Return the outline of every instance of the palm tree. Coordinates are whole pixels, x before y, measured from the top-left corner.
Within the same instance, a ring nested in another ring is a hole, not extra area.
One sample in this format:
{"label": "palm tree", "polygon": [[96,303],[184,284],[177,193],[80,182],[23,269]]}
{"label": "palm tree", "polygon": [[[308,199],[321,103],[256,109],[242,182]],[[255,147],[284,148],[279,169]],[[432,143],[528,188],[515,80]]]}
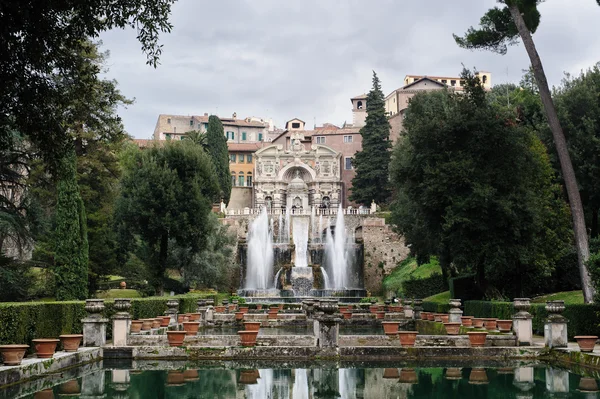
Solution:
{"label": "palm tree", "polygon": [[203,150],[207,148],[208,142],[206,133],[203,133],[197,130],[193,130],[186,133],[185,138],[193,142],[195,144],[202,146]]}

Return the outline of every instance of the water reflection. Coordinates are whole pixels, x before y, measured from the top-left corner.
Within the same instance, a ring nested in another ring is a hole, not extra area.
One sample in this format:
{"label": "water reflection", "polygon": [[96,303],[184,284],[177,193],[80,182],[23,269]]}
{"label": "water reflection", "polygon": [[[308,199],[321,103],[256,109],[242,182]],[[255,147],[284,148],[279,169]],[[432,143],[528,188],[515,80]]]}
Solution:
{"label": "water reflection", "polygon": [[283,399],[322,399],[405,398],[409,399],[432,398],[545,398],[549,397],[598,398],[598,380],[589,376],[582,377],[562,369],[546,367],[487,368],[479,367],[458,367],[436,368],[402,367],[390,363],[388,367],[374,368],[338,368],[334,366],[317,368],[284,368],[276,369],[256,368],[228,369],[199,365],[164,371],[148,370],[127,370],[121,369],[88,371],[77,378],[41,380],[4,390],[0,390],[0,399],[19,397],[42,399],[71,396],[90,398],[120,398],[153,399],[188,398]]}

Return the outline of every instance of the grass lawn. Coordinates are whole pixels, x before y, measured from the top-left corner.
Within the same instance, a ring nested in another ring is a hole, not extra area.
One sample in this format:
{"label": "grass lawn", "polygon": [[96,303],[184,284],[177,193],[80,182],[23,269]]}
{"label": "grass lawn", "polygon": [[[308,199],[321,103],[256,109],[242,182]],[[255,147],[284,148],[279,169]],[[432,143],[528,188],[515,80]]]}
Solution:
{"label": "grass lawn", "polygon": [[436,258],[432,258],[431,263],[423,264],[419,266],[414,258],[409,258],[402,262],[384,279],[383,284],[386,290],[394,292],[402,292],[402,282],[403,282],[412,278],[417,279],[421,279],[429,277],[434,273],[441,273],[441,268]]}
{"label": "grass lawn", "polygon": [[142,297],[138,291],[131,289],[111,289],[106,291],[100,291],[95,294],[97,298],[105,299],[122,298],[137,298]]}
{"label": "grass lawn", "polygon": [[581,290],[577,291],[572,291],[560,292],[546,295],[535,298],[531,301],[534,303],[545,303],[546,301],[557,300],[564,300],[565,304],[584,304],[583,298],[583,294]]}
{"label": "grass lawn", "polygon": [[424,302],[432,302],[442,304],[448,304],[449,300],[451,299],[450,296],[450,291],[446,291],[423,299]]}

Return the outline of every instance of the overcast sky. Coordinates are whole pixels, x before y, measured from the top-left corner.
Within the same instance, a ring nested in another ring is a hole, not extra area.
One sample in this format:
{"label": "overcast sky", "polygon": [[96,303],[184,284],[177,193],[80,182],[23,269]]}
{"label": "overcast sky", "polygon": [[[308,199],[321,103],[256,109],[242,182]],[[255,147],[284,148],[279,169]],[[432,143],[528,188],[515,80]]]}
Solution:
{"label": "overcast sky", "polygon": [[[370,90],[372,69],[379,74],[385,95],[401,86],[405,74],[457,75],[464,66],[492,72],[492,84],[517,81],[529,64],[523,45],[512,47],[505,56],[483,51],[473,52],[456,47],[451,33],[461,34],[470,26],[476,24],[487,9],[496,5],[495,0],[220,0],[179,0],[173,7],[171,21],[174,26],[172,33],[162,35],[163,52],[160,65],[156,70],[146,64],[133,30],[115,30],[103,34],[104,49],[110,51],[107,77],[116,79],[123,94],[136,100],[134,105],[120,111],[127,131],[136,138],[150,138],[159,114],[197,115],[206,112],[228,117],[235,111],[239,117],[254,116],[273,118],[278,127],[295,117],[305,120],[308,126],[330,122],[338,125],[352,120],[350,98]],[[564,71],[575,73],[600,61],[600,9],[595,0],[548,0],[540,6],[543,21],[534,37],[551,85],[559,84]]]}

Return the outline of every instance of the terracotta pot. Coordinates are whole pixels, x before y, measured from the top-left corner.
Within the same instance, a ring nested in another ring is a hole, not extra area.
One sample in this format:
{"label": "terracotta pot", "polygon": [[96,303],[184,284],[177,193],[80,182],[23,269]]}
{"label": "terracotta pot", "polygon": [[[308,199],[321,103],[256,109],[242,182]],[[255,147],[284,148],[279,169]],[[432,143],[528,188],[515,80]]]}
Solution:
{"label": "terracotta pot", "polygon": [[240,308],[239,306],[239,311],[245,314],[248,313],[249,309],[249,307],[245,306],[241,306]]}
{"label": "terracotta pot", "polygon": [[379,307],[376,305],[372,305],[369,307],[369,311],[374,314],[378,311]]}
{"label": "terracotta pot", "polygon": [[459,335],[461,324],[462,323],[444,323],[444,326],[446,330],[447,335]]}
{"label": "terracotta pot", "polygon": [[54,393],[52,389],[46,389],[35,393],[33,397],[33,399],[53,399],[55,398]]}
{"label": "terracotta pot", "polygon": [[479,318],[473,318],[472,321],[472,326],[475,328],[483,328],[484,324],[484,320]]}
{"label": "terracotta pot", "polygon": [[343,313],[347,311],[347,306],[340,305],[338,308],[340,313]]}
{"label": "terracotta pot", "polygon": [[191,381],[195,381],[199,379],[198,370],[196,369],[188,369],[183,372],[184,379],[186,382]]}
{"label": "terracotta pot", "polygon": [[417,331],[399,331],[398,334],[401,346],[404,347],[414,347],[418,333]]}
{"label": "terracotta pot", "polygon": [[38,358],[52,358],[55,352],[57,344],[59,343],[59,339],[34,339],[32,341],[35,347],[36,353]]}
{"label": "terracotta pot", "polygon": [[284,310],[284,304],[282,303],[280,304],[278,304],[279,310]]}
{"label": "terracotta pot", "polygon": [[141,330],[143,323],[143,321],[139,320],[134,320],[131,322],[130,329],[130,333],[139,333]]}
{"label": "terracotta pot", "polygon": [[448,323],[449,321],[449,315],[447,314],[440,314],[440,319],[442,323]]}
{"label": "terracotta pot", "polygon": [[386,368],[384,369],[383,378],[386,379],[394,379],[399,378],[399,373],[397,368]]}
{"label": "terracotta pot", "polygon": [[152,321],[152,327],[153,329],[160,328],[162,320],[162,319],[157,318],[153,318]]}
{"label": "terracotta pot", "polygon": [[461,319],[462,325],[466,327],[470,327],[472,326],[472,322],[473,318],[472,316],[462,316]]}
{"label": "terracotta pot", "polygon": [[81,393],[81,391],[79,383],[77,379],[73,379],[64,383],[62,383],[59,387],[60,396],[73,396],[77,395]]}
{"label": "terracotta pot", "polygon": [[486,338],[486,337],[488,333],[484,331],[472,331],[467,333],[468,335],[471,347],[481,347],[485,346]]}
{"label": "terracotta pot", "polygon": [[257,310],[262,310],[263,306],[262,304],[257,304],[256,307]]}
{"label": "terracotta pot", "polygon": [[245,331],[238,331],[238,335],[240,335],[241,341],[241,345],[245,347],[251,347],[255,346],[258,333],[258,331],[249,331],[243,330]]}
{"label": "terracotta pot", "polygon": [[352,313],[351,311],[347,311],[343,313],[342,314],[344,319],[351,319],[352,317]]}
{"label": "terracotta pot", "polygon": [[167,336],[169,344],[169,346],[174,347],[178,347],[183,345],[184,340],[187,333],[186,331],[167,331]]}
{"label": "terracotta pot", "polygon": [[169,371],[167,377],[167,385],[170,386],[179,386],[184,385],[185,381],[184,373],[180,371]]}
{"label": "terracotta pot", "polygon": [[576,339],[579,346],[581,352],[592,352],[594,349],[596,342],[599,338],[596,336],[575,336],[574,338]]}
{"label": "terracotta pot", "polygon": [[487,374],[485,369],[481,368],[473,368],[471,371],[469,379],[469,384],[473,384],[477,385],[482,384],[488,384],[488,379]]}
{"label": "terracotta pot", "polygon": [[215,306],[215,308],[214,308],[216,313],[224,313],[225,311],[225,306],[219,305],[221,306]]}
{"label": "terracotta pot", "polygon": [[460,368],[448,368],[446,371],[446,373],[445,378],[448,380],[458,380],[462,379],[462,373]]}
{"label": "terracotta pot", "polygon": [[183,314],[179,314],[177,317],[177,322],[179,323],[183,323],[184,321],[185,316]]}
{"label": "terracotta pot", "polygon": [[59,338],[62,344],[64,352],[77,352],[83,338],[83,334],[66,334],[64,335],[60,335]]}
{"label": "terracotta pot", "polygon": [[183,328],[186,333],[186,335],[191,336],[197,335],[197,334],[199,330],[200,322],[185,322],[181,324],[183,324]]}
{"label": "terracotta pot", "polygon": [[579,391],[586,392],[598,392],[598,387],[596,379],[587,377],[581,377],[580,382],[578,388]]}
{"label": "terracotta pot", "polygon": [[433,321],[437,322],[441,322],[442,321],[441,318],[441,314],[437,313],[434,313],[433,316]]}
{"label": "terracotta pot", "polygon": [[261,322],[257,321],[248,321],[243,323],[246,331],[259,331],[261,324]]}
{"label": "terracotta pot", "polygon": [[502,332],[507,333],[511,331],[512,327],[512,320],[497,320],[497,327],[500,332]]}
{"label": "terracotta pot", "polygon": [[170,323],[171,319],[171,317],[169,316],[162,316],[160,317],[161,321],[160,327],[168,327]]}
{"label": "terracotta pot", "polygon": [[409,368],[402,368],[400,372],[399,378],[399,382],[402,383],[415,384],[418,382],[418,378],[415,369]]}
{"label": "terracotta pot", "polygon": [[422,311],[420,314],[421,316],[421,320],[428,320],[428,313],[430,312],[426,312]]}
{"label": "terracotta pot", "polygon": [[235,312],[237,308],[237,305],[233,304],[231,304],[227,306],[227,311],[230,312]]}
{"label": "terracotta pot", "polygon": [[378,311],[374,314],[376,314],[376,319],[384,319],[385,316],[385,312],[383,311]]}
{"label": "terracotta pot", "polygon": [[427,315],[427,320],[430,321],[434,321],[435,319],[434,313],[430,312]]}
{"label": "terracotta pot", "polygon": [[188,321],[195,322],[200,321],[201,317],[201,314],[199,313],[191,313],[190,316],[190,320]]}
{"label": "terracotta pot", "polygon": [[120,284],[120,289],[126,289],[127,285],[125,281],[122,281]]}
{"label": "terracotta pot", "polygon": [[502,375],[510,374],[514,374],[514,369],[510,367],[506,367],[504,368],[500,368],[496,369],[497,374]]}
{"label": "terracotta pot", "polygon": [[2,361],[4,365],[9,366],[20,365],[26,351],[29,347],[29,345],[15,344],[10,345],[0,345],[0,353],[2,356]]}
{"label": "terracotta pot", "polygon": [[239,321],[243,320],[244,316],[244,313],[242,312],[235,312],[235,318],[238,322]]}
{"label": "terracotta pot", "polygon": [[278,308],[274,309],[269,309],[267,318],[271,320],[277,319],[278,313]]}
{"label": "terracotta pot", "polygon": [[141,330],[143,331],[147,331],[151,329],[152,327],[152,319],[142,319],[143,324],[142,325]]}
{"label": "terracotta pot", "polygon": [[497,328],[497,320],[499,319],[493,318],[486,318],[484,319],[483,320],[485,329],[489,331],[495,331]]}
{"label": "terracotta pot", "polygon": [[391,321],[387,322],[382,322],[382,323],[384,329],[384,333],[387,335],[394,335],[398,333],[399,322],[394,321]]}
{"label": "terracotta pot", "polygon": [[248,385],[257,384],[257,379],[258,370],[241,370],[240,372],[240,376],[238,382],[241,384]]}

